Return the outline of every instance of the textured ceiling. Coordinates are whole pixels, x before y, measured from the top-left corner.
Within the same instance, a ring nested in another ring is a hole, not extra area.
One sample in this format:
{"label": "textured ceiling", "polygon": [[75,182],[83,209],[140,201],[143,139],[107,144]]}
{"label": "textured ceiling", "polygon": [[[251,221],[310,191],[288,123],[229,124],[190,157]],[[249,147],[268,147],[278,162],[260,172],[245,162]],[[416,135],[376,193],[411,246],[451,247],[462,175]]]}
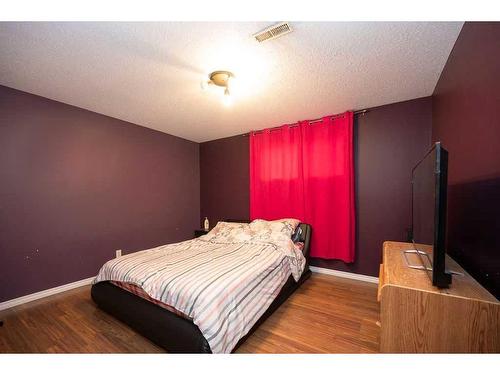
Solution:
{"label": "textured ceiling", "polygon": [[[351,109],[359,109],[431,95],[447,58],[462,27],[462,23],[440,22],[402,23],[370,22],[291,22],[293,32],[280,38],[259,44],[250,36],[271,24],[267,23],[182,23],[176,22],[154,23],[82,23],[5,23],[0,23],[0,84],[15,88],[199,142],[238,134],[254,129],[260,129],[341,112]],[[237,77],[234,83],[233,105],[227,107],[222,104],[220,92],[201,91],[200,82],[211,70],[230,69]]]}

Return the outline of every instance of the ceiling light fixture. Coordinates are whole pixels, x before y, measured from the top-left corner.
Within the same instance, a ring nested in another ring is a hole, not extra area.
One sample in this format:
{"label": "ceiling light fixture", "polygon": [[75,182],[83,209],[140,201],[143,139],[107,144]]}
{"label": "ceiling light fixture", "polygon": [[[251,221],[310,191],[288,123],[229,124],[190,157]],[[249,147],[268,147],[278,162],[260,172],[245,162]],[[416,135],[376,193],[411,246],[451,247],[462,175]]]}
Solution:
{"label": "ceiling light fixture", "polygon": [[232,101],[229,88],[230,88],[230,82],[234,77],[234,73],[227,71],[215,71],[209,74],[209,81],[202,81],[202,89],[207,89],[209,85],[214,85],[219,87],[223,87],[224,89],[223,103],[226,105],[230,105]]}

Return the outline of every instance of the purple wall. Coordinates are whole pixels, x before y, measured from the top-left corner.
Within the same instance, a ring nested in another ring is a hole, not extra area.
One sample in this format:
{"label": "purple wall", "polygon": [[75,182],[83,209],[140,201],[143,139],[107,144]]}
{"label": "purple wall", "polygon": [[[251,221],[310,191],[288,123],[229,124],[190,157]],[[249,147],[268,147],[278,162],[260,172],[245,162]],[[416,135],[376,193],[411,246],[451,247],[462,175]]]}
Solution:
{"label": "purple wall", "polygon": [[[406,240],[406,230],[410,224],[410,183],[411,169],[430,147],[431,137],[432,103],[429,97],[374,108],[364,115],[356,118],[355,125],[355,160],[357,199],[357,259],[355,263],[347,265],[340,261],[313,259],[311,263],[318,266],[376,276],[380,262],[382,242],[386,240]],[[201,217],[208,216],[212,223],[225,218],[238,218],[249,219],[249,193],[248,166],[249,162],[248,137],[238,136],[200,144],[201,200]]]}
{"label": "purple wall", "polygon": [[249,219],[249,140],[248,136],[239,135],[233,137],[225,138],[200,144],[200,175],[201,219],[208,217],[212,228],[219,220],[228,219]]}
{"label": "purple wall", "polygon": [[191,238],[194,230],[199,224],[199,144],[48,99],[0,86],[0,302],[95,275],[101,265],[114,256],[116,249],[123,249],[124,253]]}
{"label": "purple wall", "polygon": [[454,184],[458,182],[480,180],[500,176],[500,33],[500,22],[482,23],[466,22],[450,55],[433,94],[433,123],[432,136],[433,140],[442,140],[450,153],[449,158],[449,183]]}
{"label": "purple wall", "polygon": [[500,82],[500,23],[496,22],[482,23],[466,22],[443,70],[433,95],[433,120],[432,137],[434,141],[441,141],[449,152],[448,225],[448,251],[466,270],[498,296],[500,295],[500,219]]}

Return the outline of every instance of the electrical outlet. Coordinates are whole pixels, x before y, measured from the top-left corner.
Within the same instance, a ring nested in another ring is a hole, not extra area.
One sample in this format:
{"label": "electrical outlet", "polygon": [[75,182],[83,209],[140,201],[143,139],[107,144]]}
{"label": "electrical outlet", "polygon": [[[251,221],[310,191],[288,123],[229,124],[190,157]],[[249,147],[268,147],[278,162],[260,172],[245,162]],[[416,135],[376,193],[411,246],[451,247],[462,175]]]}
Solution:
{"label": "electrical outlet", "polygon": [[116,256],[115,257],[117,258],[122,256],[122,250],[116,250]]}

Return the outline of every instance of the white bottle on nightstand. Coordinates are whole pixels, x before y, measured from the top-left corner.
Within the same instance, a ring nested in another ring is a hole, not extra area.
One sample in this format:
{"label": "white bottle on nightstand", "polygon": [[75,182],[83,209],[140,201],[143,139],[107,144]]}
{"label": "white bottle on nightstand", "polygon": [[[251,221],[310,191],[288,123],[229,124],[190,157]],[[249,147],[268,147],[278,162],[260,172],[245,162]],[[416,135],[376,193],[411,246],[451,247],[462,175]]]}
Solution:
{"label": "white bottle on nightstand", "polygon": [[205,231],[209,231],[209,221],[207,217],[205,217],[204,222],[204,229]]}

